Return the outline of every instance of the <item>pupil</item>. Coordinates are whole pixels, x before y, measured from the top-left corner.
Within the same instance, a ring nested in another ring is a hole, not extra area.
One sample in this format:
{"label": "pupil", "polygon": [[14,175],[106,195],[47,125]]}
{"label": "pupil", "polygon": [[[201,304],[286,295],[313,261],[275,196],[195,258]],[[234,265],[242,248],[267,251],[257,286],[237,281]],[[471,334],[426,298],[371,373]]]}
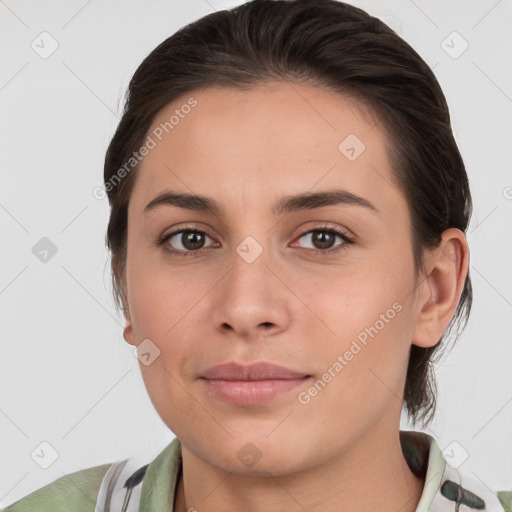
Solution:
{"label": "pupil", "polygon": [[182,242],[184,247],[190,250],[195,250],[200,249],[203,241],[202,239],[203,235],[201,233],[193,232],[185,232],[182,236]]}
{"label": "pupil", "polygon": [[[313,243],[314,243],[320,246],[317,248],[323,248],[321,249],[329,248],[332,244],[333,239],[333,235],[331,233],[321,232],[316,232],[318,233],[313,233]],[[327,243],[325,240],[326,236],[328,238]],[[331,238],[330,240],[328,239]]]}

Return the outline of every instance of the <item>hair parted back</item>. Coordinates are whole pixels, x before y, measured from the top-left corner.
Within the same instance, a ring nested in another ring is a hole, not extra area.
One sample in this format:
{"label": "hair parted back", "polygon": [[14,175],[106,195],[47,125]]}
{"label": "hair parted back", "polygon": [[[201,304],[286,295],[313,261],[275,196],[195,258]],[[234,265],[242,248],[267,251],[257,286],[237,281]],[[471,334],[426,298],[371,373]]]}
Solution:
{"label": "hair parted back", "polygon": [[[455,227],[466,233],[472,210],[472,202],[466,170],[452,132],[449,111],[444,95],[432,71],[415,50],[384,23],[360,9],[336,0],[253,0],[232,9],[215,12],[183,27],[153,50],[138,67],[129,84],[122,117],[106,153],[104,168],[104,182],[108,182],[142,144],[157,113],[169,103],[192,91],[213,86],[222,86],[246,89],[275,80],[308,84],[337,92],[373,113],[390,139],[389,155],[396,181],[407,201],[412,221],[411,239],[417,275],[423,267],[423,250],[439,246],[443,231]],[[457,336],[465,326],[471,309],[472,297],[471,279],[468,273],[457,309],[447,329],[437,344],[432,348],[411,347],[404,397],[404,406],[413,423],[427,425],[434,416],[436,404],[436,386],[433,365],[444,341],[457,325]],[[126,259],[128,203],[137,173],[137,166],[121,182],[107,190],[111,210],[106,239],[112,258],[113,287],[117,305],[126,308],[124,273]]]}

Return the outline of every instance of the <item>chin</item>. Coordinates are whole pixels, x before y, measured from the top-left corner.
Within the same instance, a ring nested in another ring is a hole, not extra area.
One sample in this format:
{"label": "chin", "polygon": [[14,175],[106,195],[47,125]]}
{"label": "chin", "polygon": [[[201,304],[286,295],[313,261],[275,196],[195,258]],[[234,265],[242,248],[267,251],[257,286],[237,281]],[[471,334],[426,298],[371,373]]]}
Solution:
{"label": "chin", "polygon": [[269,429],[253,429],[245,431],[245,435],[227,439],[225,443],[221,442],[216,443],[215,451],[212,451],[212,443],[210,442],[202,447],[203,452],[209,462],[225,471],[239,474],[261,476],[273,475],[278,476],[289,474],[300,469],[305,462],[304,457],[308,455],[302,450],[302,443],[295,446],[292,442],[286,443],[286,433],[283,429],[282,435],[273,437],[275,433],[268,435]]}

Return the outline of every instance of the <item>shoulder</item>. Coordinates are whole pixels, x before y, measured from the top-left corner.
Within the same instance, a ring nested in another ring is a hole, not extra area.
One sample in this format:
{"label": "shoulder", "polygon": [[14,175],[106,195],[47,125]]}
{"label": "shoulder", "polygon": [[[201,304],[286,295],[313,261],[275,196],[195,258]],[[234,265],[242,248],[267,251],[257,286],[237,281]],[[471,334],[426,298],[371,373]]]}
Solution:
{"label": "shoulder", "polygon": [[41,488],[3,509],[2,512],[32,512],[36,510],[40,512],[93,512],[101,483],[104,476],[112,464],[104,464],[68,474]]}
{"label": "shoulder", "polygon": [[435,437],[420,431],[400,430],[400,440],[404,456],[412,472],[417,476],[424,479],[424,488],[416,512],[449,512],[467,510],[479,510],[483,512],[512,512],[512,491],[501,491],[495,492],[473,472],[469,472],[461,466],[465,459],[459,460],[454,447],[442,451]]}
{"label": "shoulder", "polygon": [[102,510],[120,510],[130,501],[134,503],[139,500],[144,510],[163,510],[172,509],[172,500],[178,474],[181,468],[181,454],[179,440],[175,437],[158,455],[145,453],[134,454],[124,459],[70,473],[31,493],[23,498],[0,510],[2,512],[93,512],[97,509]]}
{"label": "shoulder", "polygon": [[[429,512],[435,512],[449,510],[454,506],[453,510],[471,510],[476,509],[486,512],[510,512],[510,502],[507,498],[507,492],[497,492],[493,490],[473,472],[458,468],[458,466],[453,467],[446,463],[438,489]],[[454,459],[449,452],[446,457],[450,460]]]}
{"label": "shoulder", "polygon": [[512,491],[498,491],[497,494],[499,500],[500,500],[501,504],[506,512],[512,512]]}

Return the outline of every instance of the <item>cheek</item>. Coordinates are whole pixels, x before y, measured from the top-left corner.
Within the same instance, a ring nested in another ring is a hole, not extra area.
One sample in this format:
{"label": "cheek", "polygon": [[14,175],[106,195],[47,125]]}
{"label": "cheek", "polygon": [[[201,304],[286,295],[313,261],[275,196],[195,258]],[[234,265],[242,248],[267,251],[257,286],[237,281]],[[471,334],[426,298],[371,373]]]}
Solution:
{"label": "cheek", "polygon": [[134,250],[128,255],[127,268],[128,300],[133,329],[139,336],[160,339],[171,333],[174,327],[183,322],[187,322],[189,315],[193,315],[194,307],[201,297],[205,296],[211,286],[208,277],[203,274],[202,278],[198,275],[197,268],[192,265],[171,266],[160,257],[156,258],[141,251]]}
{"label": "cheek", "polygon": [[317,279],[312,283],[300,286],[301,297],[308,306],[307,321],[303,321],[300,330],[303,338],[315,341],[315,350],[322,354],[325,380],[329,380],[329,374],[343,375],[331,389],[337,388],[342,396],[349,400],[353,393],[347,393],[348,389],[358,389],[358,396],[364,395],[373,402],[372,394],[389,393],[385,385],[399,394],[406,369],[411,340],[413,307],[410,292],[414,283],[412,267],[407,271],[408,263],[404,261],[397,265],[396,258],[386,258],[342,275],[333,275],[328,279]]}
{"label": "cheek", "polygon": [[367,268],[350,269],[339,273],[333,272],[327,276],[317,276],[311,280],[311,275],[297,276],[294,288],[300,291],[300,297],[304,304],[309,316],[315,322],[306,324],[317,329],[322,327],[322,333],[333,339],[337,338],[345,340],[355,338],[362,332],[361,338],[363,342],[365,329],[375,326],[379,332],[394,330],[401,323],[404,309],[409,301],[407,297],[410,286],[404,272],[396,276],[391,268],[382,268],[380,271],[375,263]]}
{"label": "cheek", "polygon": [[385,409],[391,406],[401,407],[400,397],[403,392],[410,344],[408,340],[411,309],[403,300],[398,289],[393,289],[360,279],[351,283],[347,280],[344,291],[340,292],[335,285],[323,287],[324,294],[311,303],[311,309],[317,312],[322,321],[309,322],[305,321],[301,327],[301,335],[315,343],[314,351],[321,356],[322,362],[318,369],[317,380],[301,394],[302,403],[311,403],[312,409],[322,410],[324,415],[329,415],[338,428],[349,429],[349,424],[364,424],[370,417],[376,418],[385,413]]}

